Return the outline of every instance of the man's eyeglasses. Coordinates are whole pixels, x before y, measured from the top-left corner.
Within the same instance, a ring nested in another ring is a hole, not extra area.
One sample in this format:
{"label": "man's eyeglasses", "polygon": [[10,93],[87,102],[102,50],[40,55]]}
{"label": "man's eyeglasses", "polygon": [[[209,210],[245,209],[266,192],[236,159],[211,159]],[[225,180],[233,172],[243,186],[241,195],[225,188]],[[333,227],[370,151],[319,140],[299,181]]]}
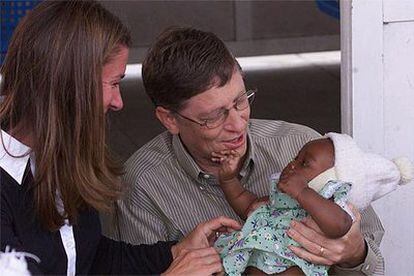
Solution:
{"label": "man's eyeglasses", "polygon": [[[226,120],[228,116],[231,109],[226,109],[224,108],[219,110],[207,118],[201,119],[198,121],[185,116],[176,111],[174,113],[187,120],[206,128],[211,129],[221,126]],[[232,108],[234,108],[238,111],[245,110],[254,100],[257,89],[249,90],[242,94],[236,99]]]}

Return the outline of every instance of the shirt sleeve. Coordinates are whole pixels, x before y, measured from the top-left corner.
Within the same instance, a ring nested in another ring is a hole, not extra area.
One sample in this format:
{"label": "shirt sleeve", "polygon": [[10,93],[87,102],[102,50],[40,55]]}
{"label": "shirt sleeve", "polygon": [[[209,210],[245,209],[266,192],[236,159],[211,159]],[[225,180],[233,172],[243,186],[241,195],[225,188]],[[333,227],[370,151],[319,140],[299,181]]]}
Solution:
{"label": "shirt sleeve", "polygon": [[176,242],[157,242],[156,244],[148,245],[143,244],[139,245],[133,245],[122,242],[115,241],[102,236],[101,240],[97,249],[93,263],[89,274],[98,274],[102,275],[113,274],[132,274],[136,275],[149,274],[160,274],[166,270],[170,265],[173,259],[172,257],[171,248]]}
{"label": "shirt sleeve", "polygon": [[[12,203],[9,202],[8,194],[2,188],[3,188],[1,184],[0,187],[1,200],[0,207],[0,217],[1,225],[0,230],[1,238],[0,240],[1,244],[0,249],[4,253],[7,245],[11,251],[11,248],[17,252],[21,252],[32,253],[24,247],[15,234],[14,230],[12,214]],[[38,264],[34,259],[29,257],[30,258],[25,258],[28,266],[28,270],[34,275],[42,275],[41,269]],[[0,183],[3,184],[1,181],[3,179],[0,179]]]}
{"label": "shirt sleeve", "polygon": [[361,230],[364,236],[367,247],[367,255],[363,263],[355,267],[351,268],[345,268],[338,266],[334,266],[331,271],[336,275],[384,275],[385,271],[384,264],[384,259],[382,255],[379,247],[384,233],[384,229],[377,215],[371,206],[370,206],[361,213],[362,217],[361,222]]}
{"label": "shirt sleeve", "polygon": [[162,213],[160,208],[139,188],[135,187],[134,191],[128,194],[116,203],[116,212],[113,216],[110,225],[111,231],[106,230],[110,227],[104,226],[105,234],[110,233],[108,236],[112,238],[133,244],[151,244],[160,241],[167,241],[172,239],[176,239],[176,237],[171,237],[170,233],[176,231],[170,227],[172,227],[167,218]]}
{"label": "shirt sleeve", "polygon": [[116,202],[116,211],[110,219],[106,218],[102,220],[103,226],[103,234],[111,238],[133,244],[151,244],[160,241],[176,240],[182,237],[181,233],[167,217],[163,212],[163,208],[157,204],[157,201],[151,197],[147,190],[150,185],[155,185],[151,176],[145,177],[136,174],[132,167],[127,167],[126,173],[123,179],[125,185],[129,187],[127,191],[121,199]]}

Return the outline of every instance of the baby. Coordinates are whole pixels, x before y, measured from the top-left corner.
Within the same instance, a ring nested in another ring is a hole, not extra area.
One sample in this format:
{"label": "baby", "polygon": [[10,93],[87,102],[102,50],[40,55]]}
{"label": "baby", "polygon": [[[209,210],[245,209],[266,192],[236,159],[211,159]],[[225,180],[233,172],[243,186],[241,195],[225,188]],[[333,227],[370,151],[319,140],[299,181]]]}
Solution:
{"label": "baby", "polygon": [[363,152],[347,134],[328,133],[324,138],[312,141],[303,146],[294,160],[285,167],[279,177],[275,174],[271,178],[271,192],[267,203],[254,210],[255,205],[268,198],[259,198],[242,187],[237,175],[238,153],[232,150],[213,154],[212,160],[221,164],[219,174],[220,185],[229,203],[237,214],[243,219],[247,218],[242,230],[220,236],[215,245],[221,255],[226,273],[232,275],[239,275],[248,267],[254,267],[268,274],[281,273],[296,265],[307,275],[326,275],[329,267],[310,263],[296,256],[288,247],[292,245],[299,245],[285,234],[292,220],[300,220],[310,215],[328,238],[340,238],[351,228],[353,216],[347,205],[348,200],[362,211],[371,202],[395,189],[398,184],[407,183],[413,178],[413,166],[407,159],[401,158],[392,162],[378,155]]}

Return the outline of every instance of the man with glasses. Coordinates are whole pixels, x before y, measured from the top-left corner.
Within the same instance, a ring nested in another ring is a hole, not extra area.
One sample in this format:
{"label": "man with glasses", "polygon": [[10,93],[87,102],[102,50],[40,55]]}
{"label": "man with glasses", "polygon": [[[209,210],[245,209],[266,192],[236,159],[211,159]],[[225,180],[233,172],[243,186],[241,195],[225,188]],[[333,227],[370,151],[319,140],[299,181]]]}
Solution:
{"label": "man with glasses", "polygon": [[[217,179],[219,167],[212,159],[212,153],[230,149],[237,151],[240,157],[239,178],[244,187],[259,196],[269,195],[269,177],[272,173],[280,171],[296,154],[305,143],[321,135],[307,127],[280,121],[250,119],[250,105],[257,91],[246,88],[240,66],[221,40],[213,34],[189,28],[173,28],[163,32],[150,50],[143,64],[143,78],[145,89],[155,106],[155,114],[167,130],[142,147],[127,161],[124,181],[130,186],[130,190],[123,200],[118,203],[117,222],[118,229],[113,233],[117,238],[134,244],[155,242],[161,240],[179,240],[201,222],[222,215],[241,221],[226,201]],[[321,235],[311,222],[292,225],[289,235],[303,246],[294,251],[297,255],[312,262],[330,265],[337,264],[336,269],[353,274],[361,270],[368,274],[383,272],[383,260],[378,248],[383,232],[381,224],[373,210],[369,208],[364,214],[360,231],[360,220],[357,219],[350,231],[341,239],[331,240]]]}
{"label": "man with glasses", "polygon": [[[226,120],[229,114],[230,110],[231,109],[221,108],[210,113],[212,114],[204,119],[200,119],[200,121],[197,121],[181,114],[177,111],[171,111],[173,112],[182,118],[183,118],[199,125],[204,128],[211,129],[216,128],[222,125]],[[253,101],[257,89],[249,90],[243,93],[235,99],[233,107],[238,111],[241,111],[247,109]]]}

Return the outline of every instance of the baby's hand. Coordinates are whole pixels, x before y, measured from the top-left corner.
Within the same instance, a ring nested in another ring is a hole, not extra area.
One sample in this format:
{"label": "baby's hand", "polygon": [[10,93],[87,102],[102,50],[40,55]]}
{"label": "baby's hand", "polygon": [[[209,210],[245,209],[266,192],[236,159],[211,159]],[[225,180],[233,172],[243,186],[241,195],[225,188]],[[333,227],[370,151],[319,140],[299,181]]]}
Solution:
{"label": "baby's hand", "polygon": [[295,167],[290,164],[282,171],[282,172],[278,185],[278,189],[283,192],[287,194],[291,197],[295,199],[297,199],[297,198],[304,188],[308,187],[308,183],[306,178],[301,174],[295,171]]}
{"label": "baby's hand", "polygon": [[233,150],[222,150],[224,151],[216,152],[212,152],[212,157],[211,159],[212,161],[220,164],[219,175],[220,182],[225,182],[237,177],[238,172],[238,168],[240,157],[239,153],[237,151]]}

